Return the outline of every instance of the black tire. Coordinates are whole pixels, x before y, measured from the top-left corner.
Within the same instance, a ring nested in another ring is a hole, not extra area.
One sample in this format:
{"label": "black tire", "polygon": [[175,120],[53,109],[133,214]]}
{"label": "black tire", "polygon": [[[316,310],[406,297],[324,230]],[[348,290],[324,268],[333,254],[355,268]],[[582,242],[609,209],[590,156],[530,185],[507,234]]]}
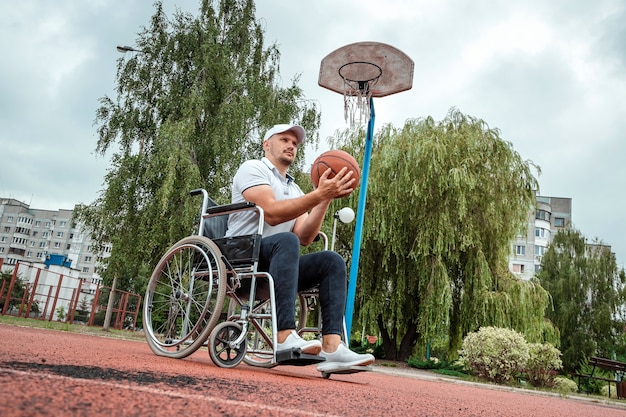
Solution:
{"label": "black tire", "polygon": [[208,348],[211,359],[217,366],[225,368],[231,368],[236,366],[244,359],[246,352],[246,342],[245,338],[238,346],[231,346],[231,342],[235,341],[242,334],[242,326],[235,322],[223,322],[216,326],[210,334]]}
{"label": "black tire", "polygon": [[147,287],[144,301],[143,318],[145,335],[150,348],[156,355],[177,358],[187,357],[203,345],[220,318],[225,297],[226,285],[226,269],[221,258],[221,251],[210,239],[200,236],[190,236],[181,240],[171,247],[161,259],[154,270]]}

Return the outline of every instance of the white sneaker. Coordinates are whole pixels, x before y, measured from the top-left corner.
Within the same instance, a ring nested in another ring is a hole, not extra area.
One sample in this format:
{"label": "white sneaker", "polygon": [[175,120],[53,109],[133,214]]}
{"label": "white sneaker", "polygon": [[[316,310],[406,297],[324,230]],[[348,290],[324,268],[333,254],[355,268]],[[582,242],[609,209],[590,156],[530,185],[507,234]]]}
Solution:
{"label": "white sneaker", "polygon": [[321,351],[319,355],[325,358],[326,360],[318,365],[317,370],[321,372],[331,372],[355,366],[362,366],[364,367],[375,362],[375,357],[370,354],[359,354],[352,351],[342,343],[338,347],[336,351],[332,353],[328,353]]}
{"label": "white sneaker", "polygon": [[322,349],[322,345],[320,341],[316,339],[309,341],[302,339],[294,329],[288,336],[283,343],[278,343],[276,351],[290,350],[296,348],[300,348],[301,352],[307,354],[318,355]]}

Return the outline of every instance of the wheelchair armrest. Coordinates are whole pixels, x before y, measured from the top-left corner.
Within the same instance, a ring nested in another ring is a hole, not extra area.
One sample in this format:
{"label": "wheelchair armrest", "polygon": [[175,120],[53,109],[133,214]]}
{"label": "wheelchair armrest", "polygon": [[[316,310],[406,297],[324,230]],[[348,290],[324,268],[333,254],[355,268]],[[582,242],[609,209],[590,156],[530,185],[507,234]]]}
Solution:
{"label": "wheelchair armrest", "polygon": [[[221,205],[217,205],[213,200],[209,198],[207,191],[203,189],[195,189],[190,192],[191,196],[199,195],[203,195],[203,203],[200,212],[200,222],[198,232],[200,236],[206,236],[210,238],[220,238],[224,236],[226,229],[226,215],[239,211],[254,210],[258,213],[258,234],[262,236],[264,221],[264,213],[262,208],[251,202],[236,203]],[[206,227],[205,222],[211,219],[215,219],[219,220],[216,225],[209,225],[209,232],[204,231]]]}
{"label": "wheelchair armrest", "polygon": [[208,207],[205,213],[213,215],[230,212],[254,208],[255,204],[251,202],[243,202],[241,203],[236,203],[216,206]]}

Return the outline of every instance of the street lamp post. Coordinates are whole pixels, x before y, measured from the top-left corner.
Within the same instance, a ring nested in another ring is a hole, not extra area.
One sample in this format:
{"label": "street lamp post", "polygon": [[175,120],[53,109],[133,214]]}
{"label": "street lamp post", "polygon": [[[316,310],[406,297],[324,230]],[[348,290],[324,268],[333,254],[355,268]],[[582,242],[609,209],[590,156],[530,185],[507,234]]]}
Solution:
{"label": "street lamp post", "polygon": [[336,237],[336,230],[337,220],[339,220],[345,224],[352,222],[355,218],[355,214],[352,208],[348,207],[345,207],[335,212],[334,216],[333,227],[332,233],[331,246],[330,250],[333,251],[334,249]]}
{"label": "street lamp post", "polygon": [[[117,284],[117,274],[115,274],[113,280],[111,288],[103,325],[103,330],[109,331],[110,327],[110,323],[112,315],[112,311],[114,306],[114,301]],[[118,52],[122,53],[131,52],[135,52],[144,53],[144,51],[136,49],[130,46],[118,45],[116,48]]]}
{"label": "street lamp post", "polygon": [[118,52],[122,53],[131,52],[135,52],[144,53],[144,51],[128,46],[122,45],[118,45],[116,48]]}

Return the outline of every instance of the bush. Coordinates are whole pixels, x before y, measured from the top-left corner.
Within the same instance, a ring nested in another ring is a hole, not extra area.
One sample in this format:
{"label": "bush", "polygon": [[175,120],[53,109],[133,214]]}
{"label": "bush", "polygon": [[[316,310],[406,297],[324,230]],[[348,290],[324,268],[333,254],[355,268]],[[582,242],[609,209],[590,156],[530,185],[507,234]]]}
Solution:
{"label": "bush", "polygon": [[554,377],[553,387],[560,393],[564,395],[577,392],[578,386],[576,382],[568,378],[560,376]]}
{"label": "bush", "polygon": [[[600,394],[604,397],[607,397],[615,399],[617,398],[617,389],[614,383],[610,383],[612,384],[607,384],[603,386],[600,390]],[[610,397],[609,394],[609,389],[610,391]]]}
{"label": "bush", "polygon": [[562,362],[560,358],[561,352],[549,343],[533,343],[528,345],[529,354],[529,358],[526,370],[526,374],[530,383],[534,386],[539,387],[550,387],[554,386],[555,378],[558,375],[556,371],[562,368]]}
{"label": "bush", "polygon": [[463,341],[459,361],[478,376],[496,383],[507,382],[526,369],[529,357],[528,344],[520,333],[510,329],[490,327],[481,327],[478,332],[469,333]]}

